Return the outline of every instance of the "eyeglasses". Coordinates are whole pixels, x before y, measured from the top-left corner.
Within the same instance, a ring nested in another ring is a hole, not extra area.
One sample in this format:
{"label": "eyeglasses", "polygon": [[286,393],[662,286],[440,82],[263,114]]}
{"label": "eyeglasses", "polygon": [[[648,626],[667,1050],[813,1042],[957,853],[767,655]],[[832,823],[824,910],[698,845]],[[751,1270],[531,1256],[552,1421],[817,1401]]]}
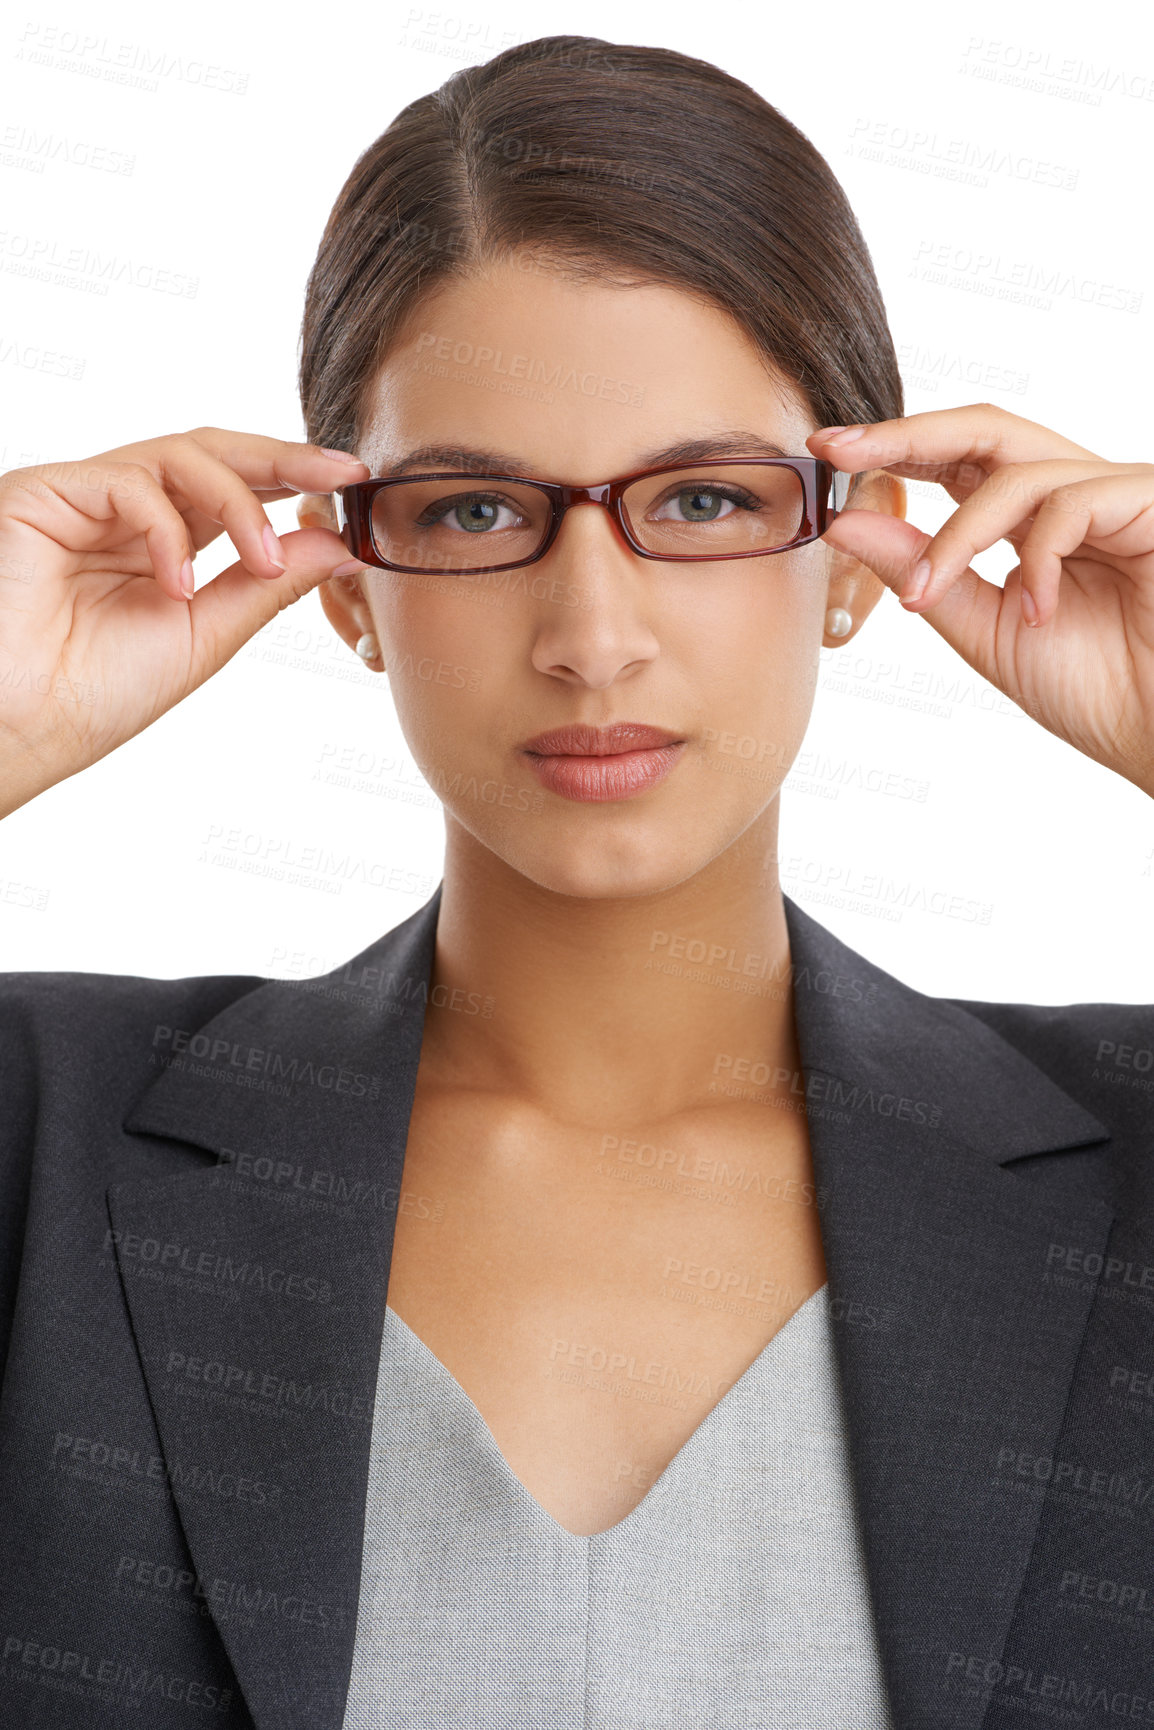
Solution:
{"label": "eyeglasses", "polygon": [[853,477],[812,456],[709,460],[652,468],[586,487],[498,474],[444,473],[373,479],[345,486],[333,494],[339,532],[353,557],[370,566],[405,573],[469,574],[509,570],[536,562],[549,551],[571,506],[590,503],[605,507],[620,539],[639,557],[672,562],[699,562],[764,556],[804,545],[820,537],[844,506]]}

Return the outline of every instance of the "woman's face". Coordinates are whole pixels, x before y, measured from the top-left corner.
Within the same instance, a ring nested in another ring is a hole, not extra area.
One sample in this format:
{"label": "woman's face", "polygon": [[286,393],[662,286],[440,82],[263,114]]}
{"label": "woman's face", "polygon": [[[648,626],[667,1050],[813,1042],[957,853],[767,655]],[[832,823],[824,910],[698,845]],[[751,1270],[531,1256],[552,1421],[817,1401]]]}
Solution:
{"label": "woman's face", "polygon": [[[618,539],[605,509],[581,504],[570,510],[550,551],[535,564],[491,578],[409,577],[371,568],[353,582],[322,585],[324,609],[346,640],[374,631],[412,757],[454,821],[507,865],[549,891],[586,898],[659,893],[693,876],[733,845],[774,801],[809,724],[827,606],[847,606],[857,628],[883,590],[877,578],[821,542],[759,558],[680,564],[639,558]],[[757,440],[803,456],[814,425],[789,383],[773,375],[743,330],[723,312],[675,288],[582,282],[521,257],[428,295],[378,374],[357,453],[377,476],[425,446],[445,447],[449,460],[415,462],[410,472],[478,468],[472,452],[500,452],[528,476],[582,485],[624,475],[662,459],[653,455],[683,442],[718,438],[731,453],[758,454]],[[664,778],[621,797],[574,798],[543,782],[523,744],[544,731],[576,723],[605,727],[623,721],[657,727],[682,741]]]}

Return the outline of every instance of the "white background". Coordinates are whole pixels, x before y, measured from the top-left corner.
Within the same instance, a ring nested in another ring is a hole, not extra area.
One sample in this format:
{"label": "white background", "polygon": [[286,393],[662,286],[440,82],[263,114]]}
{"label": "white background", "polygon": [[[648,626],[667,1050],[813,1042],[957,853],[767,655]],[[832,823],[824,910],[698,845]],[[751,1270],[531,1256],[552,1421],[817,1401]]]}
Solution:
{"label": "white background", "polygon": [[[923,4],[682,7],[632,0],[464,5],[456,11],[358,1],[294,14],[205,0],[193,8],[63,4],[10,11],[0,39],[0,469],[90,454],[129,441],[206,423],[303,438],[295,378],[303,289],[330,206],[357,157],[408,101],[513,42],[563,31],[664,46],[708,58],[751,83],[814,141],[846,189],[875,260],[913,412],[989,399],[1117,460],[1154,460],[1149,404],[1154,307],[1149,212],[1154,103],[1154,33],[1133,8],[982,3],[934,11]],[[442,816],[400,737],[386,680],[367,673],[331,633],[313,592],[257,637],[216,677],[142,736],[5,820],[0,838],[0,969],[76,969],[167,976],[222,972],[298,977],[327,970],[418,909],[441,876]],[[823,677],[803,753],[782,794],[781,862],[785,890],[851,945],[923,991],[1044,1002],[1154,1000],[1154,803],[1020,714],[888,593],[849,649],[823,652]],[[910,519],[933,531],[953,507],[940,489],[910,487]],[[358,789],[322,777],[345,752],[363,752],[370,780]],[[266,867],[310,860],[318,887],[290,886]],[[925,790],[918,801],[862,788],[896,774]],[[198,560],[198,584],[235,556],[224,539]],[[996,581],[1015,561],[1004,543],[976,561]],[[76,379],[34,364],[45,351],[75,357]],[[271,509],[278,529],[297,526],[289,501]]]}

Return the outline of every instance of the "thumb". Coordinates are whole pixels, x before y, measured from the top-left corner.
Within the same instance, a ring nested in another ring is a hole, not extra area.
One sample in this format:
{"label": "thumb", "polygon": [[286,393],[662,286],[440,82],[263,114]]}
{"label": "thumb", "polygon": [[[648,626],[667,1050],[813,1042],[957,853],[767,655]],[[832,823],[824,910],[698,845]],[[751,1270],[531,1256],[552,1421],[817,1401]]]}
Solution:
{"label": "thumb", "polygon": [[335,531],[317,527],[288,532],[279,537],[288,562],[285,571],[272,579],[257,576],[238,560],[197,591],[189,604],[193,631],[200,652],[214,668],[224,664],[262,627],[345,564],[361,569]]}
{"label": "thumb", "polygon": [[[872,571],[898,597],[933,537],[903,519],[877,511],[853,509],[841,512],[821,538],[837,552],[851,556]],[[1005,591],[967,567],[934,604],[914,608],[980,675],[997,684],[995,668],[996,629]]]}

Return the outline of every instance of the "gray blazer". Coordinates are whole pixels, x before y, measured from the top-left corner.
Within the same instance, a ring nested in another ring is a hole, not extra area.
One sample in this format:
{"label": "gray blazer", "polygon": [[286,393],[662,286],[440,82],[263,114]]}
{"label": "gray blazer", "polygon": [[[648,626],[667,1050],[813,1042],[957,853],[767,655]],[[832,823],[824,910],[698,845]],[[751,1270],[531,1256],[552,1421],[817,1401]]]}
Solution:
{"label": "gray blazer", "polygon": [[[169,980],[67,972],[0,974],[0,1724],[18,1726],[340,1730],[354,1642],[373,1401],[390,1258],[441,889],[422,908],[333,973],[300,984],[226,975]],[[923,996],[848,947],[786,896],[796,1017],[830,1291],[880,1647],[898,1730],[1017,1730],[1030,1709],[1088,1726],[1154,1720],[1154,1006],[1000,1004]]]}

